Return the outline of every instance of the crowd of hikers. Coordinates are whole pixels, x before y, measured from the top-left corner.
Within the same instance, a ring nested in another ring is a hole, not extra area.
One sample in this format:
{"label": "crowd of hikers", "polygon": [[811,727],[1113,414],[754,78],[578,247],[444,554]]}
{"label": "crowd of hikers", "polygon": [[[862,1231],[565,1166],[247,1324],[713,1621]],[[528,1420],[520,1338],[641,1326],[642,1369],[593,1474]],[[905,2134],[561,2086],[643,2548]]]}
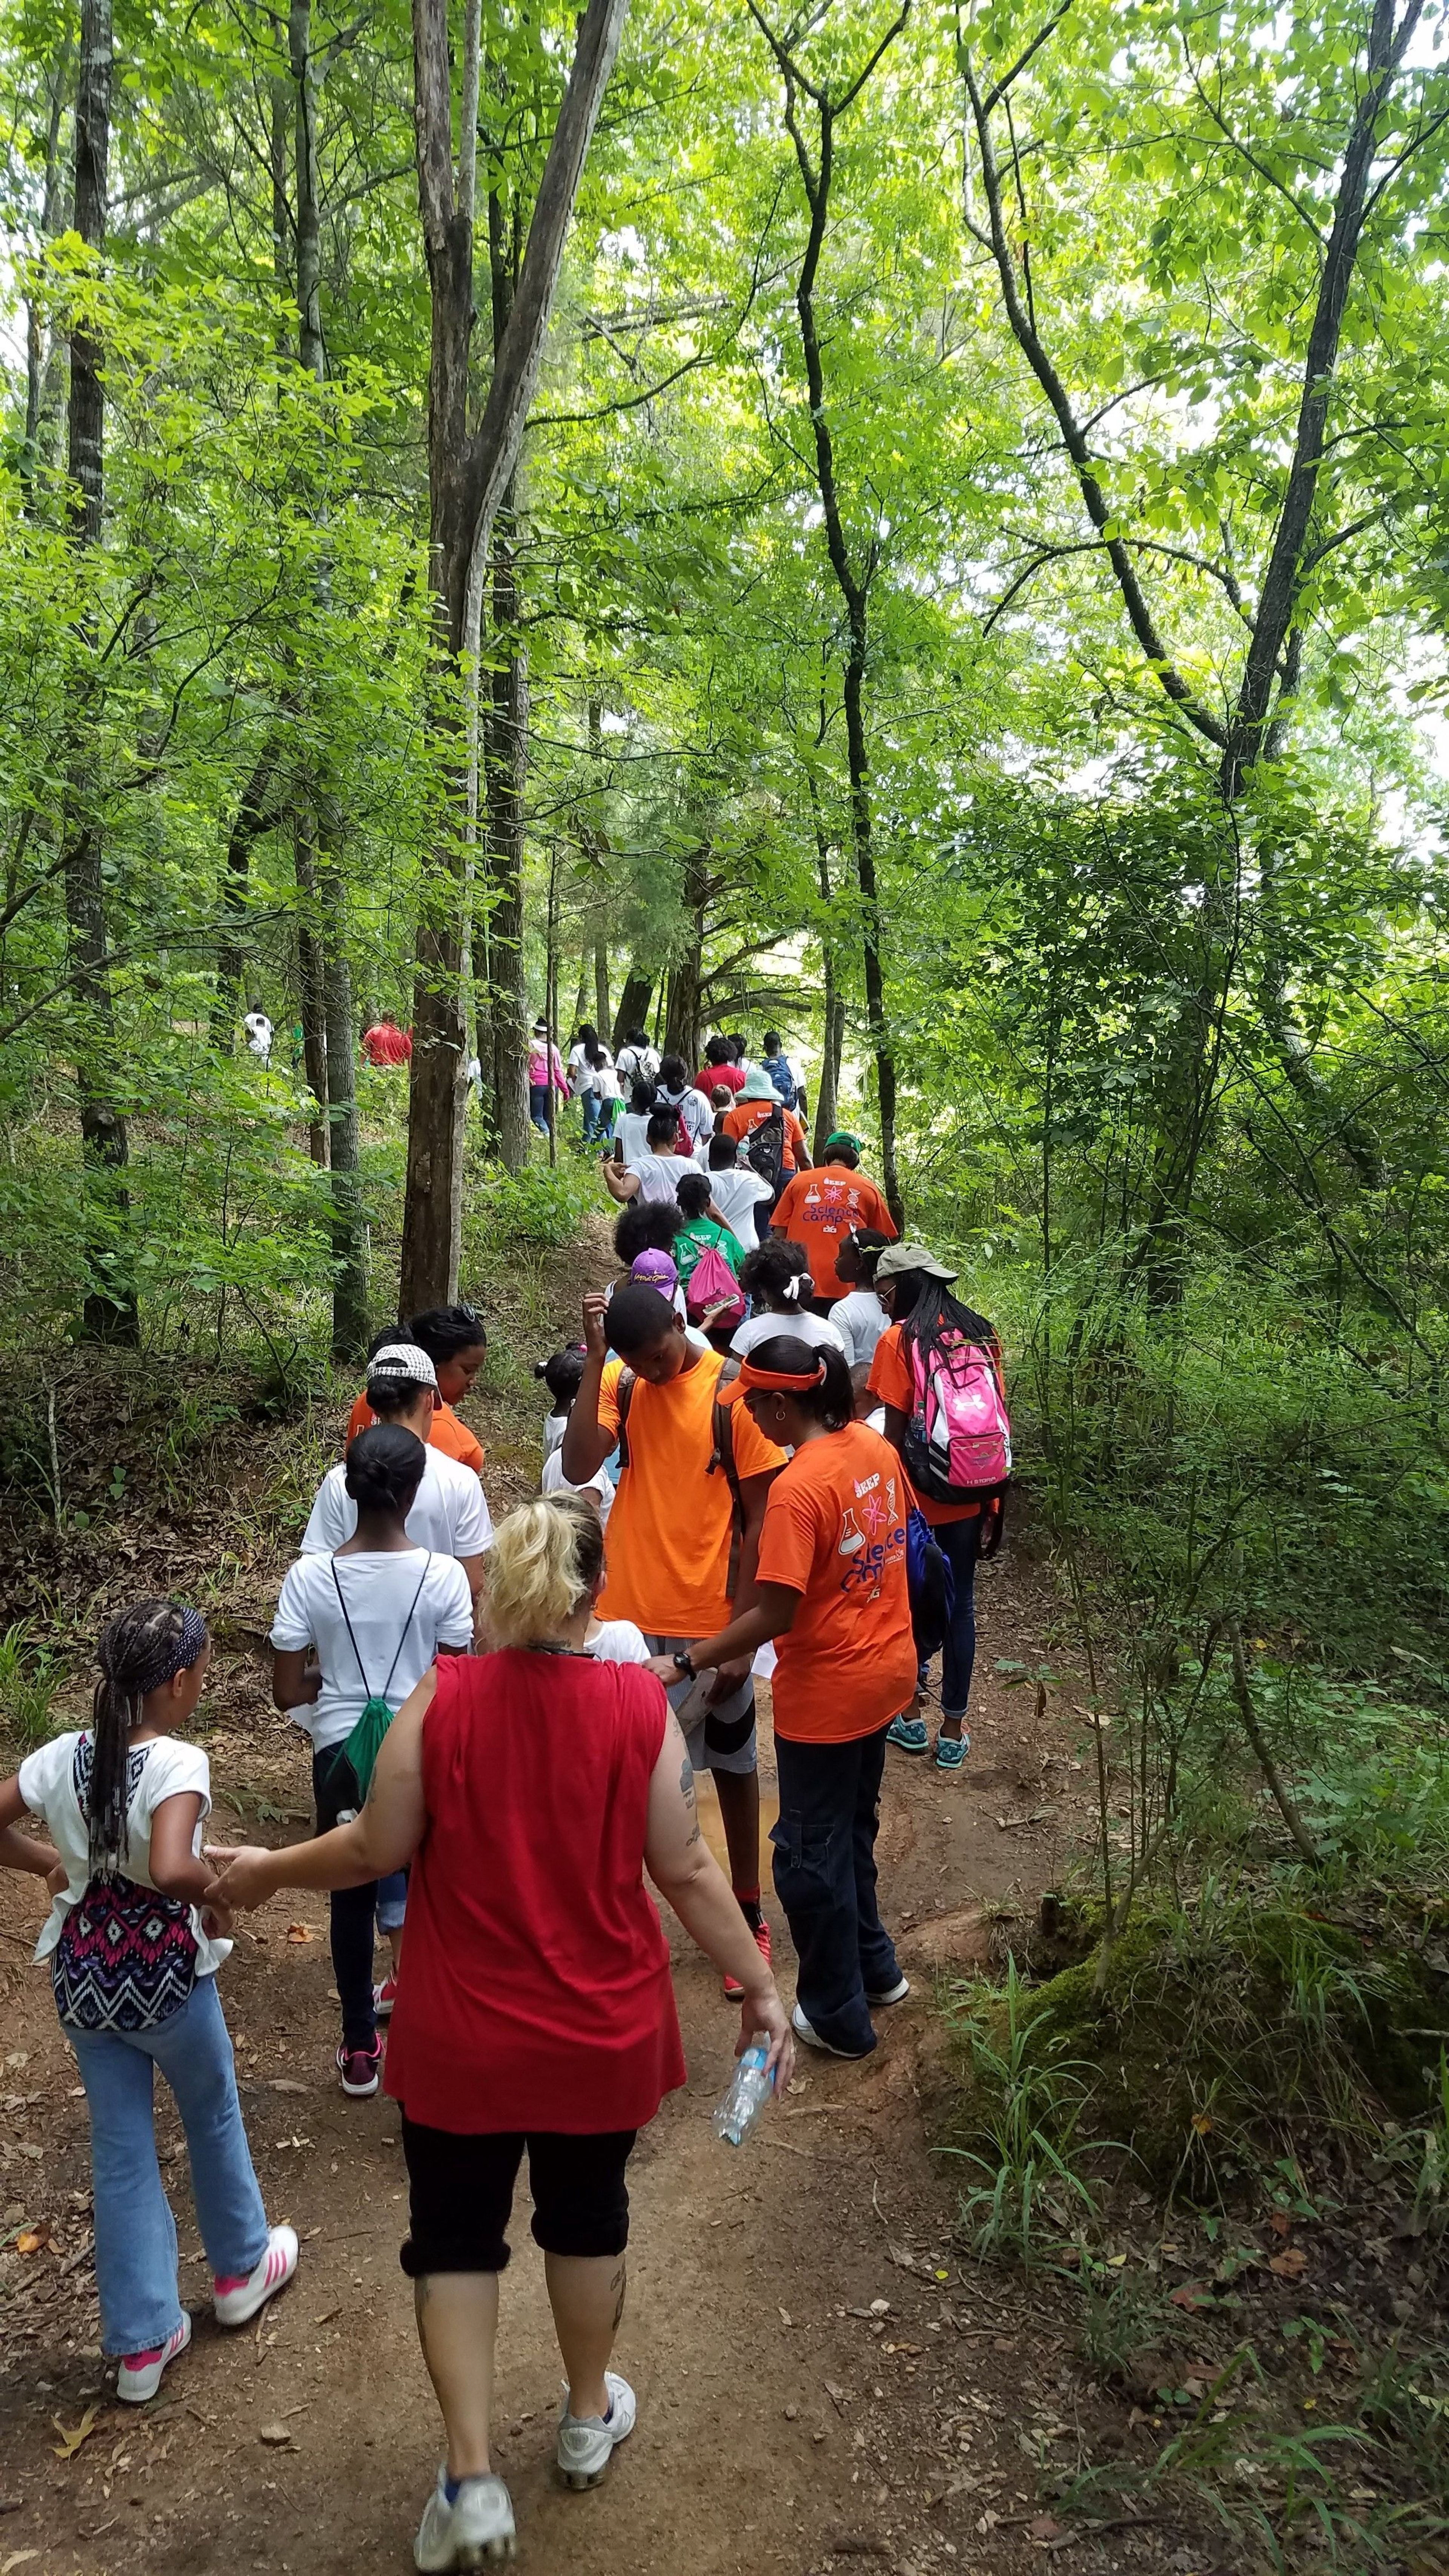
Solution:
{"label": "crowd of hikers", "polygon": [[[977,1560],[998,1545],[1011,1458],[999,1349],[991,1325],[955,1296],[956,1273],[898,1230],[844,1129],[809,1163],[794,1074],[773,1031],[756,1066],[738,1040],[712,1039],[697,1078],[638,1038],[606,1067],[588,1030],[568,1065],[539,1059],[607,1144],[618,1275],[583,1294],[579,1336],[538,1363],[549,1400],[540,1495],[493,1523],[482,1446],[457,1412],[487,1355],[484,1318],[468,1304],[410,1316],[378,1335],[346,1427],[345,1458],[322,1479],[271,1625],[274,1701],[310,1739],[316,1833],[279,1851],[207,1845],[208,1761],[183,1733],[201,1698],[212,1646],[194,1607],[141,1601],[102,1630],[90,1724],[54,1737],[0,1785],[0,1863],[47,1877],[53,1902],[38,1944],[89,2103],[101,2329],[123,2402],[148,2401],[191,2336],[151,2116],[156,2067],[178,2101],[218,2322],[243,2326],[294,2276],[298,2237],[268,2220],[251,2163],[217,1984],[237,1914],[290,1887],[328,1892],[339,2023],[335,2072],[347,2096],[398,2101],[410,2207],[402,2258],[447,2448],[414,2545],[419,2569],[471,2568],[514,2553],[513,2505],[490,2460],[493,2359],[510,2209],[524,2153],[566,2383],[556,2460],[569,2484],[595,2484],[636,2420],[635,2392],[610,2363],[625,2299],[629,2159],[639,2133],[685,2076],[668,1943],[646,1877],[712,1963],[777,2086],[801,2047],[859,2061],[878,2046],[874,2017],[909,1993],[879,1900],[875,1846],[887,1748],[929,1754],[933,1659],[940,1655],[938,1769],[966,1764]],[[781,2002],[761,1887],[756,1682],[768,1676],[779,1799],[771,1874],[796,1961],[793,2003]],[[712,1774],[729,1870],[702,1837],[694,1783]]]}

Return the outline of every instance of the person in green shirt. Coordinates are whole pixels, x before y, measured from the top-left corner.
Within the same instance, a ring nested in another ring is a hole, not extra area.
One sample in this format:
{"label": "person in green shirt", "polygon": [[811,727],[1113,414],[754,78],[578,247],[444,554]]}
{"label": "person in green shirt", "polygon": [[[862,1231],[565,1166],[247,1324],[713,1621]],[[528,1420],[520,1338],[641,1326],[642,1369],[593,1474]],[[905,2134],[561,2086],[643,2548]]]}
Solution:
{"label": "person in green shirt", "polygon": [[707,1247],[717,1250],[737,1281],[745,1251],[733,1232],[715,1215],[711,1215],[711,1185],[707,1172],[681,1174],[676,1186],[677,1202],[685,1223],[675,1237],[672,1248],[681,1283],[688,1298],[689,1281],[701,1254]]}

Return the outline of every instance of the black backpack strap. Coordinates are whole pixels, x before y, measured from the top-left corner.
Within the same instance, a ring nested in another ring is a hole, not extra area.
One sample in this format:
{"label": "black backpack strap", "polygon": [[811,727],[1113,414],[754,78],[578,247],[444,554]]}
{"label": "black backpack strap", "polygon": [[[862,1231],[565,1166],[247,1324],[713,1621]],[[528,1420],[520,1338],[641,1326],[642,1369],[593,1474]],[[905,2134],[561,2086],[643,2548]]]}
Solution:
{"label": "black backpack strap", "polygon": [[361,1658],[336,1569],[336,1557],[334,1552],[330,1560],[332,1576],[334,1587],[362,1682],[365,1697],[370,1700],[373,1696]]}
{"label": "black backpack strap", "polygon": [[621,1372],[616,1388],[616,1399],[618,1411],[617,1444],[619,1455],[619,1470],[621,1474],[629,1466],[630,1458],[627,1434],[627,1425],[637,1379],[635,1372],[626,1367]]}
{"label": "black backpack strap", "polygon": [[733,1443],[733,1405],[723,1400],[720,1390],[739,1376],[739,1357],[726,1357],[718,1379],[712,1407],[712,1452],[707,1471],[712,1475],[718,1468],[724,1471],[731,1498],[731,1531],[726,1590],[728,1600],[733,1601],[738,1579],[745,1520],[742,1490]]}
{"label": "black backpack strap", "polygon": [[410,1631],[431,1568],[431,1551],[425,1556],[425,1564],[394,1654],[381,1697],[386,1699],[390,1690],[399,1658]]}

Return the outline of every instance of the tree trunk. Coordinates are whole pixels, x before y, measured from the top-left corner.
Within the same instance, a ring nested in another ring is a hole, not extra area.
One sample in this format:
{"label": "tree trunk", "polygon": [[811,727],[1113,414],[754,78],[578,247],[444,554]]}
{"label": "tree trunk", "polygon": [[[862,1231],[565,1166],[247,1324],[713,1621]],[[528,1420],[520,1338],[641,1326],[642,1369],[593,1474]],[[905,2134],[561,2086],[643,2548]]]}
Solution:
{"label": "tree trunk", "polygon": [[211,1044],[228,1055],[233,1051],[247,952],[243,937],[252,844],[279,820],[271,794],[275,762],[275,744],[269,739],[263,746],[242,793],[228,840],[223,888],[226,927],[219,945],[211,1019]]}
{"label": "tree trunk", "polygon": [[[841,506],[814,299],[833,186],[836,104],[821,89],[806,84],[787,49],[759,19],[786,80],[786,126],[791,136],[811,220],[795,294],[807,380],[817,479],[829,560],[846,613],[848,647],[842,685],[850,788],[851,848],[861,899],[864,984],[869,1034],[876,1067],[884,1194],[898,1227],[904,1216],[896,1162],[896,1067],[887,1024],[864,696],[868,651],[868,602],[876,567],[873,542],[862,574],[852,563]],[[852,104],[904,23],[910,0],[906,1],[866,67],[844,94],[844,105]],[[813,162],[797,116],[801,95],[809,97],[818,118],[818,158]]]}
{"label": "tree trunk", "polygon": [[326,1042],[326,958],[319,934],[316,877],[311,840],[305,821],[294,820],[294,871],[300,900],[297,927],[299,981],[305,1072],[317,1109],[309,1125],[309,1150],[315,1165],[329,1167],[328,1086]]}
{"label": "tree trunk", "polygon": [[688,1076],[700,1065],[702,1046],[701,1007],[702,956],[708,893],[709,848],[704,845],[693,850],[686,861],[681,899],[689,918],[687,944],[670,968],[664,1052],[682,1055]]}
{"label": "tree trunk", "polygon": [[351,1361],[364,1357],[369,1337],[367,1231],[361,1196],[355,1074],[356,1038],[346,940],[345,894],[331,818],[324,808],[315,855],[315,879],[324,931],[324,987],[329,1155],[332,1178],[332,1249],[333,1253],[332,1350],[335,1359]]}
{"label": "tree trunk", "polygon": [[320,302],[321,211],[317,138],[317,115],[320,78],[311,39],[311,0],[290,0],[288,25],[290,65],[295,94],[296,221],[295,226],[296,300],[299,324],[299,354],[301,366],[321,384],[326,373]]}
{"label": "tree trunk", "polygon": [[610,1021],[610,991],[608,946],[606,936],[601,932],[595,935],[593,950],[594,992],[594,1020],[602,1041],[607,1044]]}
{"label": "tree trunk", "polygon": [[[25,300],[26,328],[26,400],[24,433],[18,476],[27,517],[37,515],[39,507],[38,483],[50,352],[40,304],[28,295]],[[58,58],[47,79],[48,99],[45,172],[40,222],[41,241],[49,241],[59,226],[62,190],[61,124],[70,62],[70,34],[68,25],[61,37]]]}
{"label": "tree trunk", "polygon": [[[471,188],[456,186],[452,150],[452,71],[447,0],[413,0],[415,115],[420,205],[431,295],[428,441],[431,569],[439,703],[454,700],[466,639],[469,582],[489,552],[494,522],[512,480],[536,381],[578,181],[621,32],[625,0],[589,0],[579,21],[575,56],[539,188],[518,283],[479,428],[470,439],[467,424],[468,360],[473,317]],[[402,1274],[405,1309],[444,1302],[455,1291],[460,1239],[463,1105],[459,919],[466,802],[466,756],[460,737],[450,747],[453,782],[419,919]],[[500,1096],[500,1124],[508,1150],[511,1102]],[[495,1012],[496,1051],[508,1034]],[[456,737],[453,718],[436,720]],[[515,948],[521,970],[521,921]]]}
{"label": "tree trunk", "polygon": [[525,792],[529,734],[529,688],[527,651],[517,626],[519,598],[511,541],[513,514],[511,506],[499,515],[493,546],[492,629],[501,658],[492,670],[487,739],[487,860],[492,899],[489,930],[493,1083],[500,1157],[509,1171],[523,1170],[528,1160],[530,1133],[527,1074],[528,1024],[524,940],[523,872],[525,837]]}
{"label": "tree trunk", "polygon": [[817,1165],[821,1162],[825,1140],[836,1128],[838,1117],[838,1088],[844,1029],[844,1001],[838,985],[836,961],[833,946],[827,945],[824,952],[823,1038],[817,1090],[812,1157]]}
{"label": "tree trunk", "polygon": [[647,1015],[654,986],[654,977],[635,964],[629,968],[612,1030],[612,1048],[615,1054],[626,1041],[631,1028],[647,1028]]}
{"label": "tree trunk", "polygon": [[[127,1125],[114,1097],[115,1022],[109,967],[102,821],[91,760],[81,745],[92,682],[82,683],[63,823],[65,901],[72,951],[76,961],[77,1075],[84,1166],[88,1287],[81,1316],[84,1338],[137,1345],[139,1318],[133,1269],[130,1206],[123,1175],[128,1161]],[[113,36],[110,0],[82,0],[75,120],[74,228],[84,244],[98,251],[105,238]],[[80,553],[100,545],[104,510],[104,403],[101,347],[85,325],[72,333],[68,425],[71,542]],[[95,651],[95,629],[88,622],[80,629],[82,644]]]}

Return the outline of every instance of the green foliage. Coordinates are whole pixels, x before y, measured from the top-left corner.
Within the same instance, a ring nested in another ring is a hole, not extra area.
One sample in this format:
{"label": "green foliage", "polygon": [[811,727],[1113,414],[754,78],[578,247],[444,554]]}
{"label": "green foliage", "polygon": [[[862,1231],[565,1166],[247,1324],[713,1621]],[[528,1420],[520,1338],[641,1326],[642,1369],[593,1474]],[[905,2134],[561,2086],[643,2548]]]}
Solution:
{"label": "green foliage", "polygon": [[1087,2062],[1066,2055],[1063,2041],[1032,2036],[1033,2012],[1012,1958],[1000,2000],[985,2006],[973,1988],[959,1988],[947,2013],[953,2033],[967,2060],[968,2078],[963,2100],[964,2142],[945,2149],[982,2177],[960,2195],[960,2230],[967,2245],[985,2259],[1013,2259],[1028,2266],[1048,2252],[1054,2236],[1096,2216],[1096,2199],[1074,2156],[1074,2143],[1089,2091]]}
{"label": "green foliage", "polygon": [[465,1219],[465,1239],[474,1255],[486,1259],[511,1242],[556,1248],[573,1240],[586,1213],[597,1205],[597,1186],[588,1167],[566,1153],[555,1168],[537,1160],[515,1174],[495,1165],[486,1166],[471,1193]]}
{"label": "green foliage", "polygon": [[32,1621],[24,1620],[12,1623],[0,1637],[0,1725],[21,1757],[39,1747],[54,1733],[53,1708],[64,1678],[54,1655],[35,1638]]}

